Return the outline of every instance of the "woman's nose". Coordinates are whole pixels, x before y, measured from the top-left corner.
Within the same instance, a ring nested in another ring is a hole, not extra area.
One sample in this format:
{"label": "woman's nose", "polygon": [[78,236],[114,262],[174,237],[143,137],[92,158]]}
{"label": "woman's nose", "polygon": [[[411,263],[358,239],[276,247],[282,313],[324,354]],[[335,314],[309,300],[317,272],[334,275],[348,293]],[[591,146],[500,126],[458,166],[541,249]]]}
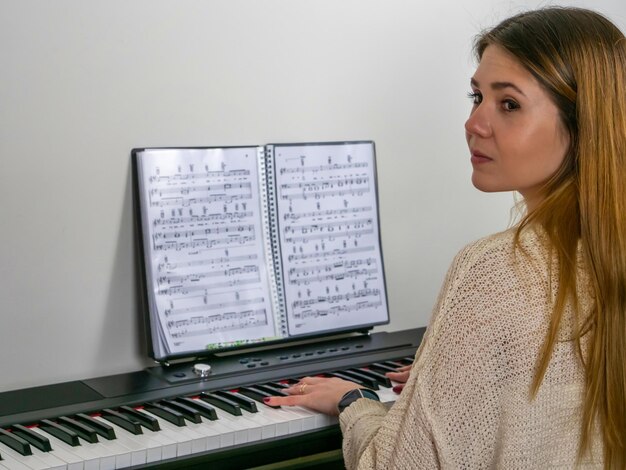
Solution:
{"label": "woman's nose", "polygon": [[492,131],[490,120],[485,108],[479,105],[473,109],[465,124],[465,129],[467,134],[480,136],[481,137],[488,137]]}

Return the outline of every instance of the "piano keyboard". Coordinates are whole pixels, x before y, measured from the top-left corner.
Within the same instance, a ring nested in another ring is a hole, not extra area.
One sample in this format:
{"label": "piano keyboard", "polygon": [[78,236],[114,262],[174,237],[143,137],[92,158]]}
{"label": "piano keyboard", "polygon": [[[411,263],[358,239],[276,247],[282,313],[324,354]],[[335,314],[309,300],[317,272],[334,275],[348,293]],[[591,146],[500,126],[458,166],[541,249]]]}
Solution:
{"label": "piano keyboard", "polygon": [[[264,381],[248,382],[242,374],[232,378],[233,387],[212,388],[212,380],[197,379],[185,384],[162,388],[157,394],[144,391],[144,400],[137,401],[132,393],[101,400],[102,407],[90,408],[91,402],[57,408],[70,411],[54,415],[55,408],[10,415],[0,416],[0,469],[23,470],[38,469],[99,470],[129,468],[155,468],[168,463],[183,463],[194,457],[201,457],[229,450],[238,450],[245,453],[256,444],[274,442],[278,448],[285,439],[297,436],[306,436],[324,429],[337,429],[337,419],[299,407],[269,407],[263,403],[263,397],[285,393],[281,390],[304,375],[323,375],[340,377],[376,390],[383,403],[391,403],[398,397],[392,390],[393,383],[384,376],[386,372],[411,363],[415,345],[408,349],[411,355],[389,356],[398,348],[388,347],[387,351],[374,353],[370,350],[364,357],[343,357],[325,362],[318,359],[307,366],[312,372],[294,376],[289,366],[263,375]],[[348,365],[341,368],[333,367],[338,360],[344,362],[351,358]],[[41,418],[34,420],[18,419],[33,414],[40,414]],[[4,396],[14,392],[0,393],[0,402]],[[224,465],[219,468],[237,468]],[[18,420],[10,422],[12,415]],[[237,386],[237,379],[244,383]]]}

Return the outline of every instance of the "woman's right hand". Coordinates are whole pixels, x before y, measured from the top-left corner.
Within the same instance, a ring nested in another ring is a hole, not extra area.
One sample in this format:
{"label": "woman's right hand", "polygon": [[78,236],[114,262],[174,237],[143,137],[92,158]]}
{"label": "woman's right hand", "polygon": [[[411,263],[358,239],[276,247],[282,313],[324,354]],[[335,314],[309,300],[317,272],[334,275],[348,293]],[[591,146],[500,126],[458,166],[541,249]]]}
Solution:
{"label": "woman's right hand", "polygon": [[399,395],[409,377],[412,365],[406,365],[398,368],[396,372],[389,372],[385,374],[389,379],[399,383],[399,384],[393,387],[393,391]]}

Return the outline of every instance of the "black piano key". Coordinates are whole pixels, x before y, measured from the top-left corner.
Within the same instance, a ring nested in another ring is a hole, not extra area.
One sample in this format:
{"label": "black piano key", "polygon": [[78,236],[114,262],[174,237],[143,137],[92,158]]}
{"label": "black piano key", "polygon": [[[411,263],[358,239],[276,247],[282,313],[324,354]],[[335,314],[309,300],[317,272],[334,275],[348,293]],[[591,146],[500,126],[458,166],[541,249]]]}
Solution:
{"label": "black piano key", "polygon": [[260,385],[255,385],[255,389],[256,388],[263,391],[268,393],[272,396],[288,396],[288,393],[287,393],[281,388],[274,387],[270,385],[266,384],[258,384]]}
{"label": "black piano key", "polygon": [[112,440],[116,439],[115,431],[113,427],[112,427],[107,424],[95,419],[88,415],[81,413],[78,414],[73,417],[77,421],[86,424],[91,428],[97,433],[108,440]]}
{"label": "black piano key", "polygon": [[0,428],[0,441],[6,445],[19,453],[24,456],[32,455],[32,451],[28,442],[20,437],[11,432],[9,432],[4,429]]}
{"label": "black piano key", "polygon": [[359,368],[358,371],[371,377],[376,380],[379,384],[381,386],[389,388],[392,387],[392,383],[390,379],[384,375],[378,372],[369,369],[363,368]]}
{"label": "black piano key", "polygon": [[360,380],[354,377],[352,377],[341,372],[329,372],[324,375],[331,377],[336,377],[345,380],[353,382],[363,387],[367,387],[365,386],[367,385]]}
{"label": "black piano key", "polygon": [[58,422],[63,425],[77,433],[79,437],[90,443],[95,443],[99,442],[96,431],[88,426],[71,418],[62,416],[62,417],[57,418]]}
{"label": "black piano key", "polygon": [[132,407],[124,405],[119,408],[119,412],[126,415],[130,418],[140,423],[144,427],[150,430],[155,432],[160,430],[160,425],[157,419],[152,416],[146,414]]}
{"label": "black piano key", "polygon": [[412,365],[414,361],[414,357],[408,357],[408,356],[403,358],[399,361],[406,365]]}
{"label": "black piano key", "polygon": [[174,400],[163,400],[158,403],[167,408],[170,408],[182,414],[184,418],[191,422],[196,423],[202,423],[201,415],[200,415],[199,411],[192,407],[187,404]]}
{"label": "black piano key", "polygon": [[[238,389],[238,393],[254,400],[261,403],[264,403],[264,399],[269,397],[276,396],[275,394],[267,392],[253,386],[249,387],[241,387]],[[273,406],[269,405],[265,405],[274,408],[281,408],[277,405]]]}
{"label": "black piano key", "polygon": [[388,365],[396,369],[402,367],[404,364],[400,362],[394,361],[384,361],[383,364]]}
{"label": "black piano key", "polygon": [[374,363],[368,366],[369,369],[383,373],[383,374],[387,372],[397,372],[397,367],[392,367],[392,366],[381,363]]}
{"label": "black piano key", "polygon": [[119,412],[106,408],[101,411],[101,416],[106,420],[136,435],[143,434],[143,431],[139,422],[132,418]]}
{"label": "black piano key", "polygon": [[349,377],[353,381],[358,381],[362,383],[366,387],[373,390],[379,390],[378,382],[377,380],[362,373],[356,370],[352,369],[348,369],[346,370],[338,371],[343,375]]}
{"label": "black piano key", "polygon": [[50,442],[46,437],[24,426],[17,424],[11,427],[14,434],[20,437],[28,442],[33,446],[44,452],[48,452],[52,450]]}
{"label": "black piano key", "polygon": [[287,387],[291,386],[300,382],[300,378],[286,378],[288,379],[283,379],[282,382],[286,382],[284,385]]}
{"label": "black piano key", "polygon": [[265,384],[273,387],[277,389],[280,389],[289,388],[290,385],[287,383],[282,382],[278,382],[274,381],[275,382],[267,382],[269,383]]}
{"label": "black piano key", "polygon": [[160,417],[173,424],[180,427],[186,426],[185,419],[183,414],[171,408],[160,404],[155,402],[147,403],[143,405],[145,410],[155,415]]}
{"label": "black piano key", "polygon": [[259,412],[255,402],[244,396],[239,395],[235,393],[228,391],[218,391],[213,393],[217,395],[223,397],[236,403],[243,409],[249,412],[254,413]]}
{"label": "black piano key", "polygon": [[200,399],[232,415],[237,416],[242,416],[241,407],[237,403],[227,398],[221,396],[206,392],[202,392],[199,396]]}
{"label": "black piano key", "polygon": [[218,418],[215,408],[207,404],[202,401],[190,398],[184,397],[179,397],[175,399],[178,402],[190,407],[194,409],[202,416],[210,420],[217,420]]}
{"label": "black piano key", "polygon": [[68,444],[75,447],[80,445],[79,438],[78,434],[64,426],[47,419],[43,419],[38,423],[41,430],[47,432],[47,433],[56,437]]}

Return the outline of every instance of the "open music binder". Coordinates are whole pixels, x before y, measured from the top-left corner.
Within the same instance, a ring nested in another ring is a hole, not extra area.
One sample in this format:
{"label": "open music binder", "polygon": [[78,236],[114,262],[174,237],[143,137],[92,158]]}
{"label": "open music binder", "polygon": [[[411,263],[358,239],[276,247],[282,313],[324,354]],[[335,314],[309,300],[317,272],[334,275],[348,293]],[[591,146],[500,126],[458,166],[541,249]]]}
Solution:
{"label": "open music binder", "polygon": [[147,323],[150,334],[150,355],[159,362],[179,357],[200,356],[222,350],[367,329],[389,322],[379,224],[376,177],[375,147],[372,141],[355,141],[210,148],[139,148],[132,151],[142,261],[141,266]]}

